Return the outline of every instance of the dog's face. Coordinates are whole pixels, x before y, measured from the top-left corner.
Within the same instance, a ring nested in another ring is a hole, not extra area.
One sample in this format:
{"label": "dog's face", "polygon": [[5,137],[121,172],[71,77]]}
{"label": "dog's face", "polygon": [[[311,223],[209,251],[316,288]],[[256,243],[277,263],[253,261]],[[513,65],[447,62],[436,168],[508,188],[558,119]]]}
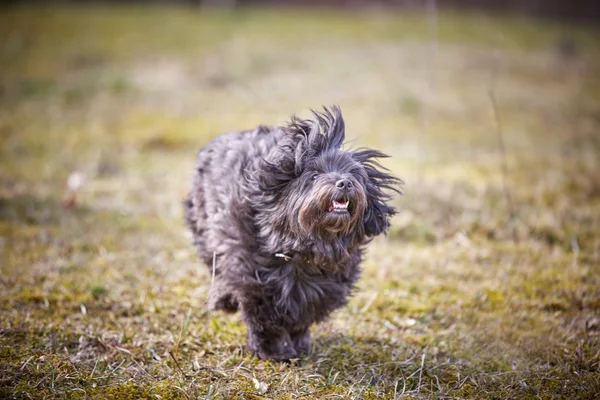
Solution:
{"label": "dog's face", "polygon": [[389,191],[398,191],[397,185],[400,181],[388,173],[375,160],[386,155],[378,151],[367,149],[352,151],[341,150],[345,135],[344,122],[339,108],[334,107],[322,113],[314,113],[316,120],[305,120],[293,119],[290,125],[284,128],[284,136],[265,160],[264,173],[260,178],[262,191],[270,200],[268,210],[271,214],[267,223],[288,235],[305,238],[314,242],[338,239],[342,236],[360,242],[386,231],[389,225],[389,217],[395,213],[394,209],[386,204],[390,197]]}
{"label": "dog's face", "polygon": [[351,154],[335,150],[331,150],[307,162],[301,175],[290,183],[288,195],[289,212],[297,216],[299,227],[305,232],[313,236],[322,236],[326,232],[346,234],[361,224],[368,204],[366,187],[369,177],[364,167],[358,162],[352,159]]}

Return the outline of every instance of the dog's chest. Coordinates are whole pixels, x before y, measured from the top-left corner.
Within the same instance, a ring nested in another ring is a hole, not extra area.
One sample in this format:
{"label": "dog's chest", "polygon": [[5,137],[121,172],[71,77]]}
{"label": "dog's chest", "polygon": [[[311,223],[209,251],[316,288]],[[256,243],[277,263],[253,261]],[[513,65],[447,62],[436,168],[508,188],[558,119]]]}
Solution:
{"label": "dog's chest", "polygon": [[351,291],[356,275],[347,265],[317,265],[309,259],[302,257],[294,257],[293,259],[276,267],[260,273],[261,282],[272,300],[278,313],[291,323],[309,324],[323,320],[331,311],[344,305]]}

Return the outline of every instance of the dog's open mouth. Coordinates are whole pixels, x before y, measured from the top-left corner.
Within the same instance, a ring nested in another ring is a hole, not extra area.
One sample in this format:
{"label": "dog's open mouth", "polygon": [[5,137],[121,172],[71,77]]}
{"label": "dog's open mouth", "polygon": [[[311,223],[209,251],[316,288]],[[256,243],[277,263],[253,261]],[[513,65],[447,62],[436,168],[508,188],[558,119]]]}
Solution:
{"label": "dog's open mouth", "polygon": [[334,200],[331,201],[329,205],[328,211],[330,212],[342,214],[349,213],[349,209],[350,201],[347,199],[341,199],[340,201]]}

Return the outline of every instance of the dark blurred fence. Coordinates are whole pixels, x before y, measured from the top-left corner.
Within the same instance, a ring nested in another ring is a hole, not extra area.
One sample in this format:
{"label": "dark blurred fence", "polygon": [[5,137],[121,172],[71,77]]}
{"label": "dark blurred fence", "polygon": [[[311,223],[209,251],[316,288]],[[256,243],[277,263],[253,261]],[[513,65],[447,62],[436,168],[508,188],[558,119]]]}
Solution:
{"label": "dark blurred fence", "polygon": [[[506,12],[519,14],[531,17],[541,17],[561,19],[584,20],[596,22],[600,22],[600,0],[106,0],[102,1],[90,0],[71,0],[70,3],[93,3],[97,2],[122,3],[178,3],[230,8],[240,6],[267,5],[303,7],[330,7],[359,8],[387,7],[402,8],[431,8],[433,5],[440,9],[462,9],[493,12]],[[37,0],[36,3],[52,3],[69,2],[63,0]]]}

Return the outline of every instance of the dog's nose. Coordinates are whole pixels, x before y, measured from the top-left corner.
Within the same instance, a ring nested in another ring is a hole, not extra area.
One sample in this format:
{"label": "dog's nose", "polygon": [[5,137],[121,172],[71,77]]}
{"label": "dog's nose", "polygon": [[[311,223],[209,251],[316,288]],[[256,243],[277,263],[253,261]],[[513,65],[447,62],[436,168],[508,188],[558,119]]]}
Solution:
{"label": "dog's nose", "polygon": [[348,189],[352,187],[352,182],[348,179],[341,179],[336,182],[336,187],[340,188],[341,189]]}

